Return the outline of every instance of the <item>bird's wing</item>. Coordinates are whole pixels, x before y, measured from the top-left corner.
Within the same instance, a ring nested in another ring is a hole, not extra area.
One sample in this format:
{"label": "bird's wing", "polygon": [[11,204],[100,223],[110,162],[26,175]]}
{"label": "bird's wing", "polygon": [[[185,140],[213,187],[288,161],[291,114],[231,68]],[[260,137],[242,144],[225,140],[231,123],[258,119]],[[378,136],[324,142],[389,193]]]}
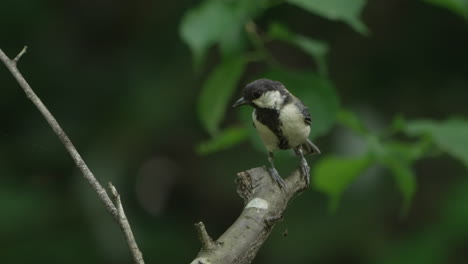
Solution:
{"label": "bird's wing", "polygon": [[[254,109],[252,113],[252,118],[255,119],[256,114],[256,110]],[[252,122],[253,127],[256,128],[255,123],[256,122]]]}
{"label": "bird's wing", "polygon": [[293,102],[297,107],[300,111],[304,119],[305,124],[306,124],[310,126],[311,124],[311,116],[309,111],[307,107],[307,106],[304,105],[301,100],[294,96],[292,96],[293,100]]}
{"label": "bird's wing", "polygon": [[303,105],[302,105],[301,109],[300,107],[303,117],[304,115],[304,121],[307,125],[311,125],[311,116],[309,111],[308,108]]}
{"label": "bird's wing", "polygon": [[304,115],[304,120],[306,124],[311,125],[311,117],[309,112],[307,108],[305,108],[302,112]]}

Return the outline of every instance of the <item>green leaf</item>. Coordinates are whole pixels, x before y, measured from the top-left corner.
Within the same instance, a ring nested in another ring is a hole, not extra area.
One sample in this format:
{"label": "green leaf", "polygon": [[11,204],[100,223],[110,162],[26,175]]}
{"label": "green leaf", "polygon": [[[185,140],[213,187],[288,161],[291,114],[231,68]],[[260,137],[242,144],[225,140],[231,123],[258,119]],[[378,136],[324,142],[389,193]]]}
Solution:
{"label": "green leaf", "polygon": [[239,54],[240,52],[245,50],[247,46],[247,38],[245,30],[245,26],[246,22],[262,12],[261,11],[267,7],[268,0],[258,0],[254,1],[250,0],[237,0],[235,1],[231,1],[232,7],[237,21],[236,24],[231,27],[231,29],[225,31],[225,33],[220,41],[220,49],[223,56],[230,56],[235,53]]}
{"label": "green leaf", "polygon": [[296,5],[310,12],[315,14],[326,18],[332,20],[340,20],[345,22],[349,24],[353,29],[362,34],[368,34],[368,29],[360,19],[361,12],[366,3],[366,0],[287,0],[286,2]]}
{"label": "green leaf", "polygon": [[425,139],[415,143],[406,143],[398,142],[382,143],[376,136],[368,138],[369,150],[374,160],[390,170],[397,186],[397,187],[403,196],[403,202],[402,215],[406,214],[411,204],[412,199],[416,190],[416,180],[411,168],[411,164],[416,160],[422,157],[427,148],[427,142]]}
{"label": "green leaf", "polygon": [[215,137],[207,141],[200,143],[196,148],[197,153],[204,155],[208,154],[229,148],[244,141],[248,138],[248,131],[246,128],[238,127],[232,127],[225,130],[220,133]]}
{"label": "green leaf", "polygon": [[424,120],[408,122],[405,131],[408,135],[417,136],[428,134],[434,142],[441,150],[458,159],[468,166],[468,121],[458,119],[439,122],[435,121]]}
{"label": "green leaf", "polygon": [[384,144],[385,155],[379,157],[379,162],[391,171],[398,188],[403,196],[403,206],[402,215],[406,214],[409,208],[417,186],[415,176],[410,166],[413,161],[421,155],[420,150],[417,146],[415,148],[414,145],[399,143]]}
{"label": "green leaf", "polygon": [[258,0],[256,1],[246,0],[226,1],[220,0],[205,0],[198,6],[189,10],[182,19],[179,30],[182,40],[188,44],[194,56],[195,68],[199,68],[203,61],[207,51],[213,44],[220,44],[221,51],[224,56],[229,56],[244,50],[246,46],[244,33],[244,26],[246,21],[261,13],[262,10],[266,8],[268,4],[268,0]]}
{"label": "green leaf", "polygon": [[200,93],[197,104],[198,116],[205,129],[213,136],[216,135],[219,129],[219,125],[223,118],[228,104],[232,96],[236,86],[243,72],[246,65],[246,60],[241,56],[236,56],[234,57],[225,58],[219,66],[213,71],[205,82]]}
{"label": "green leaf", "polygon": [[195,64],[197,67],[201,64],[208,48],[222,39],[226,32],[232,32],[239,24],[239,19],[231,6],[226,1],[212,0],[208,0],[203,2],[195,8],[189,10],[183,17],[180,27],[180,34],[183,41],[187,43],[190,47],[194,56]]}
{"label": "green leaf", "polygon": [[247,43],[244,29],[244,25],[241,23],[239,23],[227,32],[225,34],[221,40],[220,38],[219,47],[220,51],[223,57],[228,57],[237,55],[242,53],[247,47]]}
{"label": "green leaf", "polygon": [[363,123],[354,112],[349,111],[341,108],[337,115],[337,118],[338,122],[358,133],[362,135],[364,135],[368,133],[367,129]]}
{"label": "green leaf", "polygon": [[438,6],[445,8],[463,17],[468,20],[468,0],[424,0],[425,2]]}
{"label": "green leaf", "polygon": [[405,215],[408,211],[417,186],[415,176],[409,165],[401,162],[390,162],[386,165],[391,171],[393,175],[398,188],[403,195],[403,207],[402,214]]}
{"label": "green leaf", "polygon": [[326,43],[316,40],[312,39],[308,37],[292,33],[287,28],[287,27],[279,23],[273,23],[270,27],[268,35],[272,38],[284,41],[295,45],[301,49],[305,52],[313,57],[317,64],[319,71],[322,75],[327,75],[327,69],[326,62],[325,58],[328,52],[328,46]]}
{"label": "green leaf", "polygon": [[333,84],[327,79],[319,75],[307,72],[291,71],[283,69],[275,69],[266,73],[264,76],[271,79],[282,82],[288,90],[298,97],[309,109],[312,121],[311,128],[311,133],[312,137],[323,135],[335,124],[336,119],[339,108],[339,101]]}
{"label": "green leaf", "polygon": [[337,208],[341,195],[348,186],[362,173],[370,166],[372,160],[370,155],[359,157],[352,157],[348,158],[333,156],[329,156],[321,160],[313,169],[313,184],[316,189],[327,194],[330,198],[330,207],[333,211]]}

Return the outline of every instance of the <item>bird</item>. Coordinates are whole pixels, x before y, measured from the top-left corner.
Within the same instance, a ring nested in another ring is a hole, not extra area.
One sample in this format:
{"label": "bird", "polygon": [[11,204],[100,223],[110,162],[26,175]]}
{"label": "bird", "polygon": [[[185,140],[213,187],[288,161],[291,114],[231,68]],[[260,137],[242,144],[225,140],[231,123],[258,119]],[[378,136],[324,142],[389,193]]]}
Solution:
{"label": "bird", "polygon": [[300,165],[302,174],[308,187],[310,183],[310,168],[304,156],[308,154],[321,154],[320,149],[308,138],[310,133],[311,117],[309,110],[298,98],[288,91],[281,82],[263,78],[248,83],[243,90],[243,96],[234,103],[233,107],[238,107],[244,105],[249,105],[254,108],[252,115],[253,124],[256,129],[268,152],[268,160],[270,164],[268,170],[274,181],[278,184],[280,188],[285,188],[285,183],[276,169],[274,163],[274,151],[292,149],[300,159]]}

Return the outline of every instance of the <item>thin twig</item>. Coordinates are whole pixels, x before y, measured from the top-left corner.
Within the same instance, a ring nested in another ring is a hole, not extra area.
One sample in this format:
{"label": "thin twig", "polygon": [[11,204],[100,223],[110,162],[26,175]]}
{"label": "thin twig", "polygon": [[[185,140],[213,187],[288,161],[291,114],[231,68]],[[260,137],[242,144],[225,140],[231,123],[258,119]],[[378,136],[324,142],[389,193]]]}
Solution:
{"label": "thin twig", "polygon": [[120,196],[115,187],[109,181],[109,188],[111,191],[115,205],[116,205],[119,217],[119,224],[121,228],[124,233],[126,240],[132,254],[135,263],[139,263],[144,264],[144,262],[142,254],[138,247],[131,230],[131,227],[125,214],[121,201]]}
{"label": "thin twig", "polygon": [[24,46],[24,47],[21,51],[13,60],[15,63],[16,64],[19,60],[27,51],[27,46]]}
{"label": "thin twig", "polygon": [[[121,226],[126,236],[128,245],[131,251],[133,256],[137,255],[141,256],[138,258],[134,258],[136,264],[140,264],[144,263],[135,241],[129,223],[123,224],[122,221],[123,209],[120,203],[120,207],[119,209],[113,204],[106,191],[97,180],[74,146],[72,142],[61,127],[57,121],[40,99],[35,93],[17,68],[17,62],[26,51],[27,47],[25,46],[19,54],[12,60],[7,57],[4,52],[0,49],[0,59],[6,66],[17,81],[27,96],[41,113],[65,147],[74,161],[76,165],[81,171],[84,177],[98,195],[101,201],[117,223]],[[127,236],[128,232],[131,236]]]}
{"label": "thin twig", "polygon": [[[64,145],[79,169],[80,169],[86,179],[92,187],[97,193],[106,208],[113,217],[118,220],[117,210],[110,199],[105,190],[99,183],[82,158],[67,135],[63,130],[57,121],[40,99],[35,93],[19,71],[16,66],[16,61],[8,58],[0,48],[0,58],[8,68],[28,97],[38,109],[44,117],[58,137]],[[24,54],[25,50],[24,48],[15,58],[19,59],[21,54]]]}
{"label": "thin twig", "polygon": [[202,249],[205,250],[213,250],[216,246],[216,244],[207,232],[205,225],[204,226],[203,222],[198,222],[200,223],[196,223],[195,226],[198,232],[199,239],[202,245]]}

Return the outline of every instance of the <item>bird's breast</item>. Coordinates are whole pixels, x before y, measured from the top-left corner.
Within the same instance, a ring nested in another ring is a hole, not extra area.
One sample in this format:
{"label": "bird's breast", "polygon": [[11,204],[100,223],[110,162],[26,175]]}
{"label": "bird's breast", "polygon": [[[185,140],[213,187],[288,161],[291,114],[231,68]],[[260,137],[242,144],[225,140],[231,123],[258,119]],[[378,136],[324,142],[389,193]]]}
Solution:
{"label": "bird's breast", "polygon": [[278,113],[276,116],[272,113],[264,113],[262,110],[257,113],[257,109],[252,112],[252,119],[255,127],[259,134],[262,141],[266,147],[268,151],[272,152],[279,149],[280,139],[277,134],[278,132],[274,127],[278,127],[279,121]]}
{"label": "bird's breast", "polygon": [[282,133],[288,141],[290,147],[293,148],[306,142],[307,139],[310,133],[310,127],[305,121],[304,115],[300,112],[299,108],[292,104],[286,104],[279,112],[279,121],[281,124]]}

